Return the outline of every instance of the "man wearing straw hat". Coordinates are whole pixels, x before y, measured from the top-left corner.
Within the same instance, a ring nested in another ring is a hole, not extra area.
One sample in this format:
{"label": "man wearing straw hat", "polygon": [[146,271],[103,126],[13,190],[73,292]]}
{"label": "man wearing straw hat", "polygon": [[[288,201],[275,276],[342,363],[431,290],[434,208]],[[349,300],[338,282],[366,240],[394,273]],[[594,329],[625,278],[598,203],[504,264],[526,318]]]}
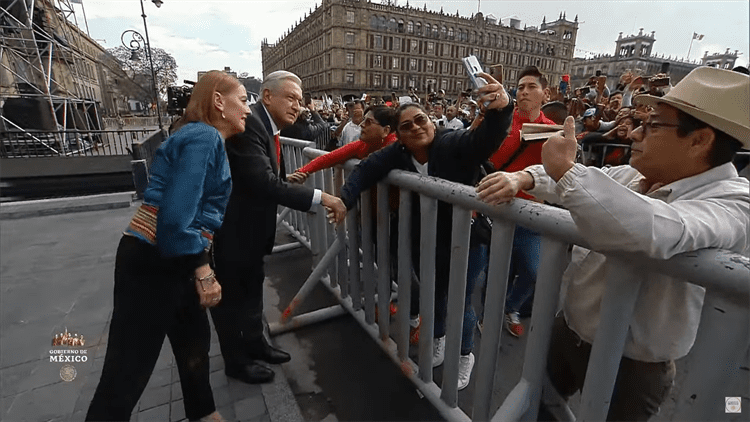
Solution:
{"label": "man wearing straw hat", "polygon": [[[536,197],[562,205],[568,209],[580,232],[595,250],[641,252],[653,258],[666,259],[680,253],[706,248],[720,248],[747,256],[750,252],[750,190],[747,180],[739,177],[731,162],[737,149],[750,149],[750,77],[737,72],[702,67],[694,70],[663,97],[641,95],[635,98],[635,103],[653,106],[653,110],[642,126],[632,132],[632,155],[629,165],[600,169],[575,164],[576,147],[572,117],[566,118],[564,134],[552,137],[545,143],[542,154],[543,164],[513,173],[493,173],[481,181],[477,189],[482,200],[494,204],[510,201],[520,189]],[[608,420],[645,420],[658,412],[660,404],[668,397],[675,376],[674,361],[688,354],[695,340],[706,289],[681,279],[649,272],[639,291],[609,409]],[[563,276],[565,299],[553,330],[548,361],[548,375],[562,396],[569,397],[582,387],[593,340],[599,324],[607,261],[605,256],[577,246],[572,250],[572,260]]]}

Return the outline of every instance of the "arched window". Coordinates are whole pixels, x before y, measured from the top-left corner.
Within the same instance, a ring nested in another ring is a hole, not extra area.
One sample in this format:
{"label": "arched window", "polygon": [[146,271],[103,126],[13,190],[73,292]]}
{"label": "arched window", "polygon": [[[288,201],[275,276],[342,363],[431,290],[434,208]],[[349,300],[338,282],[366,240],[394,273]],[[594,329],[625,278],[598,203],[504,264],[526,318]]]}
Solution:
{"label": "arched window", "polygon": [[407,33],[412,34],[414,33],[414,25],[412,21],[408,21],[407,24]]}
{"label": "arched window", "polygon": [[398,31],[399,33],[403,33],[404,31],[404,21],[400,19],[398,22]]}
{"label": "arched window", "polygon": [[433,27],[432,35],[434,38],[438,38],[439,36],[439,28],[437,24],[436,23]]}
{"label": "arched window", "polygon": [[447,28],[444,24],[441,29],[441,33],[443,38],[445,39],[447,36]]}
{"label": "arched window", "polygon": [[425,29],[425,35],[428,36],[430,35],[431,31],[431,25],[428,23],[426,23],[424,27]]}
{"label": "arched window", "polygon": [[452,40],[453,38],[454,40],[454,28],[452,27],[451,26],[448,30],[448,38]]}
{"label": "arched window", "polygon": [[416,25],[416,32],[415,30],[416,35],[421,35],[422,33],[422,24],[419,22],[417,22]]}
{"label": "arched window", "polygon": [[397,24],[395,18],[391,18],[389,21],[389,25],[388,30],[393,31],[395,31],[397,28]]}

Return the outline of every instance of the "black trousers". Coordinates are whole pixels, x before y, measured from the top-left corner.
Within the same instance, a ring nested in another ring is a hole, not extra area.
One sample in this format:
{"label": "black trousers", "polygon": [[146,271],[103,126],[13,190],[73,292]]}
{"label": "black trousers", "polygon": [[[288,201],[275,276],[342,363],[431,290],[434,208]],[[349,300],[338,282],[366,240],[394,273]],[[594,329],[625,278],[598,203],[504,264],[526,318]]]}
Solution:
{"label": "black trousers", "polygon": [[264,279],[263,256],[259,255],[242,262],[228,259],[217,253],[215,260],[217,278],[222,287],[222,301],[215,307],[211,308],[211,316],[220,341],[221,351],[226,364],[249,364],[253,362],[248,357],[247,352],[250,347],[257,346],[263,335],[263,285]]}
{"label": "black trousers", "polygon": [[165,335],[169,338],[178,368],[183,394],[186,417],[195,420],[214,412],[215,406],[209,380],[209,368],[210,328],[206,313],[201,307],[191,276],[193,270],[182,265],[179,259],[162,259],[156,248],[130,236],[123,236],[118,247],[115,270],[114,307],[105,359],[101,377],[86,417],[87,421],[129,421],[133,409],[142,394],[153,371],[163,343]]}

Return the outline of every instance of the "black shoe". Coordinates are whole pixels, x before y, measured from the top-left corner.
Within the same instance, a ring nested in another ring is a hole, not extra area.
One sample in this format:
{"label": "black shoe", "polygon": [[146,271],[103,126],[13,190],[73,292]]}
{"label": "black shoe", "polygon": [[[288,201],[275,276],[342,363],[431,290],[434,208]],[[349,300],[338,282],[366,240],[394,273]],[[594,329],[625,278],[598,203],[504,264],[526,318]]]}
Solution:
{"label": "black shoe", "polygon": [[239,364],[225,364],[225,374],[230,377],[249,384],[267,383],[273,380],[275,375],[273,370],[259,363],[245,364],[247,365]]}
{"label": "black shoe", "polygon": [[255,360],[260,360],[272,364],[279,364],[291,361],[290,354],[280,349],[273,347],[264,340],[260,342],[256,342],[256,345],[248,348],[248,358]]}

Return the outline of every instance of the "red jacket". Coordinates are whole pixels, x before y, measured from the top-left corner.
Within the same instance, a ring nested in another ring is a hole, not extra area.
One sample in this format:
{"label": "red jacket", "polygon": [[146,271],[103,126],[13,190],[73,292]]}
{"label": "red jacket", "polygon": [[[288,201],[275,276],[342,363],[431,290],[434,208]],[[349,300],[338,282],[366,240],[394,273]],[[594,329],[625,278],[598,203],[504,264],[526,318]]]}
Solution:
{"label": "red jacket", "polygon": [[313,173],[323,169],[332,167],[343,163],[352,158],[364,159],[370,154],[396,141],[397,138],[395,133],[390,133],[382,143],[369,145],[361,140],[355,141],[341,147],[329,153],[316,158],[306,165],[297,170],[306,173]]}
{"label": "red jacket", "polygon": [[[542,163],[541,157],[541,153],[543,142],[537,142],[528,144],[522,153],[514,158],[512,162],[507,163],[515,154],[518,149],[522,147],[520,137],[521,128],[524,123],[532,123],[554,125],[555,123],[549,119],[540,111],[539,117],[533,122],[526,117],[521,116],[517,108],[514,112],[511,132],[498,149],[490,158],[496,170],[511,172],[522,170],[529,166]],[[523,198],[530,199],[532,197],[519,191],[517,196]]]}

